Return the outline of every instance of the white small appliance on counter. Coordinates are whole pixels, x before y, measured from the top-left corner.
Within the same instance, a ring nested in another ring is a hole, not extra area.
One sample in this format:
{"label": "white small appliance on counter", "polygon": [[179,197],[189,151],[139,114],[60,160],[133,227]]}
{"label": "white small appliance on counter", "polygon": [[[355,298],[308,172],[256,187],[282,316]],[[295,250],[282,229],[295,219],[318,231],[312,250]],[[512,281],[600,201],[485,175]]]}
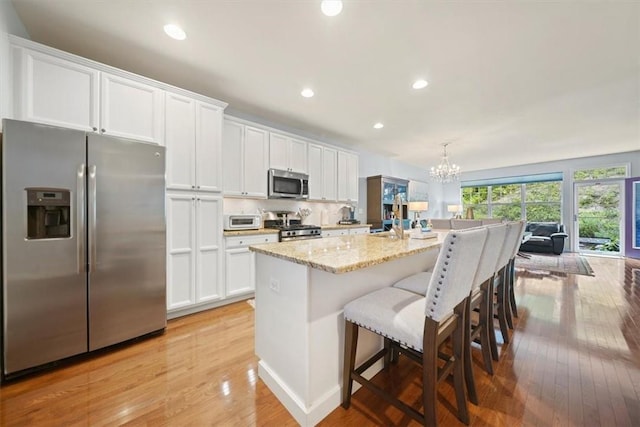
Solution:
{"label": "white small appliance on counter", "polygon": [[260,214],[226,214],[224,217],[223,229],[227,231],[246,230],[250,230],[257,229],[261,228],[262,219]]}

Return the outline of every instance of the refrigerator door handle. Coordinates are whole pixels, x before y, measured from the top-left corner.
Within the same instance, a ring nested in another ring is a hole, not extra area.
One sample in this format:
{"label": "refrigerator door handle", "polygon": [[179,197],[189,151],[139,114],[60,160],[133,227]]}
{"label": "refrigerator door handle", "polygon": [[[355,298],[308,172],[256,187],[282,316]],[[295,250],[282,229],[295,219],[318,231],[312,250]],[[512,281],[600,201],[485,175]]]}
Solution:
{"label": "refrigerator door handle", "polygon": [[96,225],[96,174],[97,170],[95,165],[91,165],[88,170],[89,204],[88,202],[89,225],[88,229],[89,231],[89,272],[93,272],[96,268],[97,258],[96,233],[97,226]]}
{"label": "refrigerator door handle", "polygon": [[84,233],[86,225],[85,211],[86,207],[85,186],[85,177],[86,165],[82,164],[78,166],[77,173],[77,196],[76,217],[77,231],[76,229],[78,273],[82,273],[86,272],[87,265],[86,260],[86,253],[85,245],[86,237]]}

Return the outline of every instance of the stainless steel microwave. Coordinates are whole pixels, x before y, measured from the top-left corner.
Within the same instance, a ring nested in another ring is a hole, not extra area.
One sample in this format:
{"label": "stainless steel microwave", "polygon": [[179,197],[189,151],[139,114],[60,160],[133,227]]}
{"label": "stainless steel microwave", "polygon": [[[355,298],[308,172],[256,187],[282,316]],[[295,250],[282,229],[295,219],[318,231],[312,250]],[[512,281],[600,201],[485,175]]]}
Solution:
{"label": "stainless steel microwave", "polygon": [[306,174],[274,169],[269,169],[268,174],[268,198],[273,199],[279,198],[300,199],[308,199],[308,175]]}

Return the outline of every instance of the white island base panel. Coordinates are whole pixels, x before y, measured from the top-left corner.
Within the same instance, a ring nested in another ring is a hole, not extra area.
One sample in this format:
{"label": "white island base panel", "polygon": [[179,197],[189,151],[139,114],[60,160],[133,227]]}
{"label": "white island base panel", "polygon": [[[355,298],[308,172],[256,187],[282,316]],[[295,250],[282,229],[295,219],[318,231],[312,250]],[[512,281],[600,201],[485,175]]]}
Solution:
{"label": "white island base panel", "polygon": [[[375,290],[388,286],[405,277],[431,268],[435,263],[439,248],[434,249],[342,274],[335,274],[260,253],[256,253],[256,292],[255,347],[259,362],[259,376],[301,426],[314,426],[341,404],[341,395],[344,340],[343,306],[350,301]],[[363,361],[382,348],[382,339],[373,333],[361,330],[358,343],[357,364]],[[367,376],[372,376],[383,367],[381,363],[367,370]]]}

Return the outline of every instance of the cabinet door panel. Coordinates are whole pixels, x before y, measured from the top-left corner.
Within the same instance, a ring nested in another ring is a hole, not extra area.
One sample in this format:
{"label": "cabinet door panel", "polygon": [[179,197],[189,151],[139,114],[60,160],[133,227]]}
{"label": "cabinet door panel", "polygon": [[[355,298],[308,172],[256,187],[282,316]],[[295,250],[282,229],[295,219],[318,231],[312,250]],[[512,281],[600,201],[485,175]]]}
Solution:
{"label": "cabinet door panel", "polygon": [[271,132],[269,138],[269,168],[284,170],[289,170],[289,161],[288,148],[289,140],[287,137]]}
{"label": "cabinet door panel", "polygon": [[237,123],[225,120],[223,126],[223,140],[222,149],[224,161],[222,166],[223,174],[223,186],[225,195],[242,195],[243,191],[243,154],[244,126]]}
{"label": "cabinet door panel", "polygon": [[347,193],[348,201],[357,201],[359,197],[359,185],[358,156],[355,154],[350,153],[347,159],[347,177],[348,191]]}
{"label": "cabinet door panel", "polygon": [[323,169],[323,147],[315,144],[308,144],[308,162],[309,184],[309,200],[322,200],[324,196]]}
{"label": "cabinet door panel", "polygon": [[189,306],[195,303],[193,269],[193,254],[189,253],[180,253],[170,255],[168,266],[168,279],[167,300],[168,298],[167,306],[168,310]]}
{"label": "cabinet door panel", "polygon": [[98,71],[75,63],[42,53],[21,48],[15,48],[14,57],[16,64],[15,83],[17,107],[15,111],[17,119],[44,123],[88,131],[98,130],[99,88],[100,80]]}
{"label": "cabinet door panel", "polygon": [[167,150],[166,156],[167,166],[167,188],[174,189],[193,189],[195,185],[195,172],[194,168],[195,154],[195,100],[167,92],[166,97],[165,132],[165,143]]}
{"label": "cabinet door panel", "polygon": [[102,73],[101,86],[101,127],[106,134],[156,143],[162,143],[163,101],[163,91],[154,87],[118,76]]}
{"label": "cabinet door panel", "polygon": [[217,197],[198,196],[196,201],[197,209],[197,237],[196,237],[198,249],[197,266],[198,271],[196,293],[197,302],[204,302],[222,298],[220,286],[221,283],[220,264],[222,232],[222,199]]}
{"label": "cabinet door panel", "polygon": [[195,250],[194,244],[195,234],[195,221],[194,202],[191,195],[168,195],[166,204],[167,210],[167,244],[168,252],[167,275],[167,304],[169,310],[194,304],[196,302],[194,288],[195,281],[194,276]]}
{"label": "cabinet door panel", "polygon": [[347,179],[348,171],[348,153],[340,151],[338,152],[337,173],[337,197],[339,201],[347,201],[348,197],[348,177]]}
{"label": "cabinet door panel", "polygon": [[200,102],[196,102],[196,157],[195,161],[196,179],[196,185],[199,190],[218,192],[222,191],[222,161],[221,148],[222,126],[222,109],[216,106]]}
{"label": "cabinet door panel", "polygon": [[337,200],[337,151],[333,149],[325,148],[323,155],[323,170],[324,174],[323,178],[324,188],[324,196],[326,200]]}
{"label": "cabinet door panel", "polygon": [[248,248],[238,248],[236,249],[228,249],[225,251],[226,261],[226,296],[232,296],[249,292],[255,291],[255,254],[251,252]]}
{"label": "cabinet door panel", "polygon": [[246,126],[245,131],[245,141],[243,157],[244,157],[244,187],[245,195],[256,197],[266,197],[267,189],[268,149],[268,145],[267,132],[263,130]]}
{"label": "cabinet door panel", "polygon": [[294,139],[291,139],[290,142],[289,159],[290,169],[296,172],[307,173],[308,169],[307,160],[307,142],[302,141]]}

